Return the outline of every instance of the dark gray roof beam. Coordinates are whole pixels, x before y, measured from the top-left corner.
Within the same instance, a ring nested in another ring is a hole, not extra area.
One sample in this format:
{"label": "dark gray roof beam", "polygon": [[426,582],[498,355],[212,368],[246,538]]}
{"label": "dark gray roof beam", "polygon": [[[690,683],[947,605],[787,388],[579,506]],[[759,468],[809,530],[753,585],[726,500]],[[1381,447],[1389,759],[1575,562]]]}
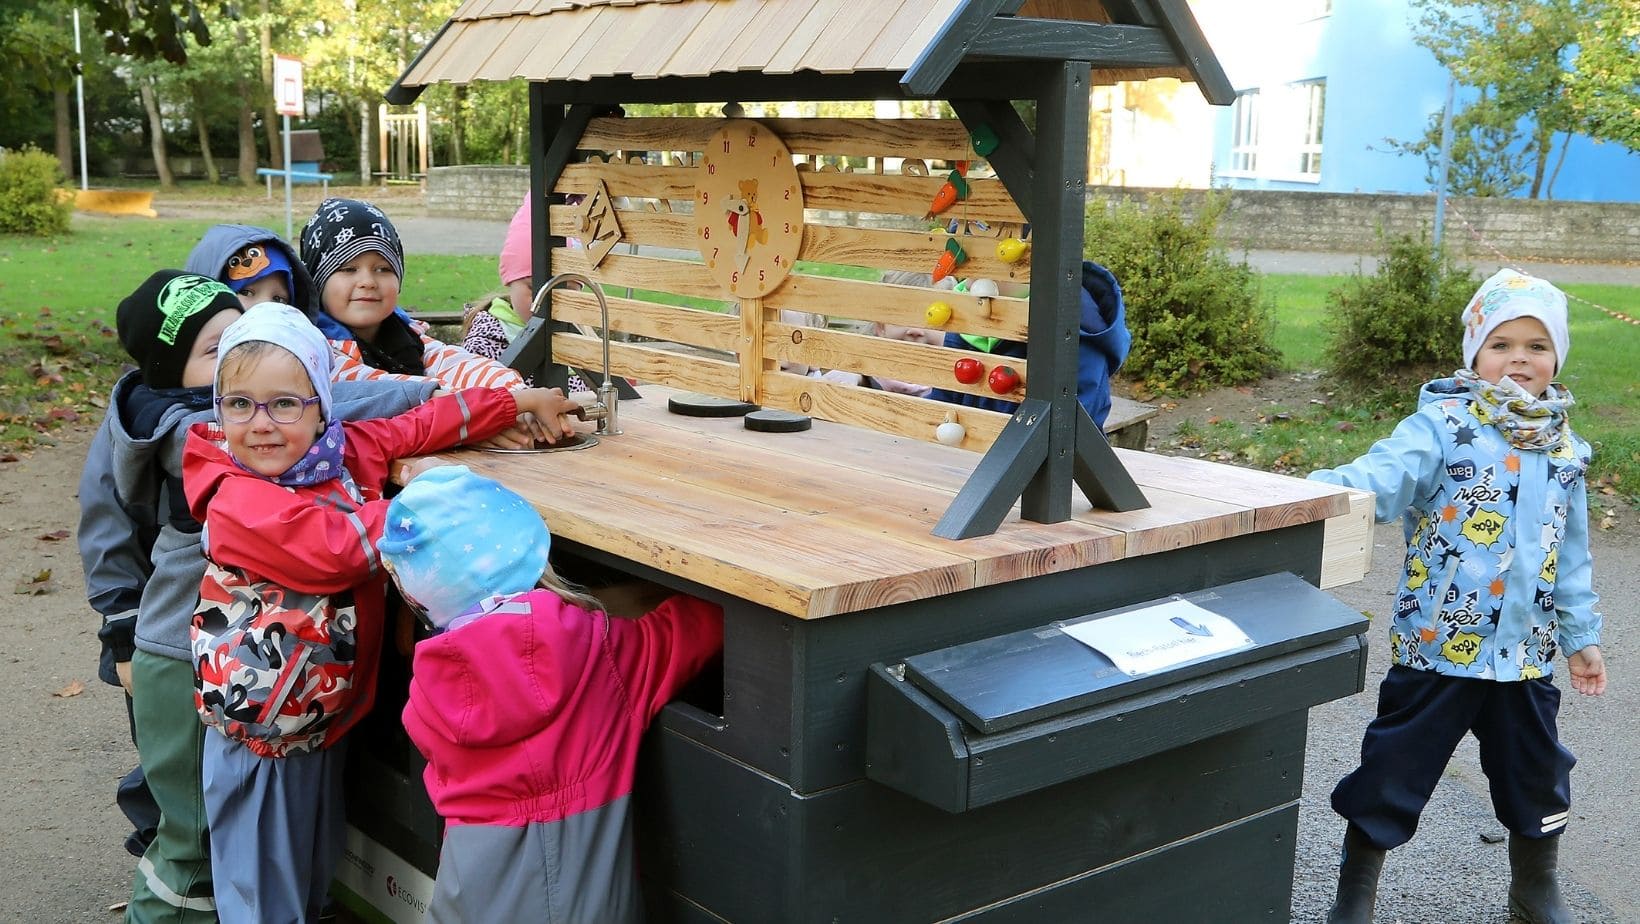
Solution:
{"label": "dark gray roof beam", "polygon": [[1023,18],[997,18],[970,44],[969,57],[1082,61],[1091,63],[1093,69],[1126,68],[1178,67],[1184,64],[1170,39],[1159,27]]}
{"label": "dark gray roof beam", "polygon": [[902,90],[907,97],[929,97],[936,94],[961,61],[970,54],[972,43],[984,33],[998,15],[1012,16],[1023,4],[1023,0],[968,0],[944,25],[918,58],[905,73],[901,81]]}
{"label": "dark gray roof beam", "polygon": [[1184,64],[1194,77],[1200,91],[1208,102],[1215,105],[1228,105],[1235,101],[1235,92],[1218,60],[1214,55],[1194,16],[1184,0],[1149,0],[1149,4],[1160,20],[1160,25],[1172,38]]}

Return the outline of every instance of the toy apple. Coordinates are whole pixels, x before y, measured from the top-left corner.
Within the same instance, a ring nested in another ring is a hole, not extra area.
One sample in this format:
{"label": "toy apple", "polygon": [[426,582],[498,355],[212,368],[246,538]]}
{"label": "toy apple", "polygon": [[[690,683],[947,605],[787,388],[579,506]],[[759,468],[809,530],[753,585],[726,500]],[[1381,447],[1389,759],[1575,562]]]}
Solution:
{"label": "toy apple", "polygon": [[1005,365],[999,365],[990,372],[988,379],[988,384],[992,391],[998,394],[1005,394],[1011,392],[1020,385],[1022,380],[1018,374],[1012,367]]}
{"label": "toy apple", "polygon": [[975,384],[985,375],[985,366],[980,360],[969,357],[965,357],[957,360],[954,365],[953,374],[958,382],[964,384]]}
{"label": "toy apple", "polygon": [[943,327],[952,318],[952,308],[947,302],[937,301],[930,304],[925,311],[925,321],[927,326],[933,328]]}

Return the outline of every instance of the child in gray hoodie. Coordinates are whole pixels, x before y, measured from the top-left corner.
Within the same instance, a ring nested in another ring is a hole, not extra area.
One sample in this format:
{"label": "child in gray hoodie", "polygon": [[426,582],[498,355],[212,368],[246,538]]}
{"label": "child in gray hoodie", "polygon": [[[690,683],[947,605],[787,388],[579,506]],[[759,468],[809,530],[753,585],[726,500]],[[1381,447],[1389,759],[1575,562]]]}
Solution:
{"label": "child in gray hoodie", "polygon": [[[214,418],[210,403],[217,342],[226,326],[240,314],[240,301],[228,286],[203,276],[163,269],[146,280],[117,308],[116,325],[122,344],[139,367],[113,386],[107,414],[92,443],[79,486],[81,513],[78,540],[90,604],[105,618],[100,636],[106,654],[130,689],[137,750],[161,814],[155,835],[139,862],[125,921],[216,921],[200,777],[204,729],[195,710],[189,631],[205,566],[199,523],[189,514],[181,488],[182,450],[189,425]],[[432,382],[363,382],[338,384],[334,392],[336,413],[353,419],[397,415],[425,401],[435,388]]]}

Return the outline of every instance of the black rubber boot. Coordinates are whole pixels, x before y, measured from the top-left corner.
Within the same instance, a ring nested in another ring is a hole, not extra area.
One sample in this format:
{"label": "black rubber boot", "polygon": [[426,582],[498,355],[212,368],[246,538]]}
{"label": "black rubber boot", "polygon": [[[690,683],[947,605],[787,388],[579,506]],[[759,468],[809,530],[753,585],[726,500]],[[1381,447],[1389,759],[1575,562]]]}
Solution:
{"label": "black rubber boot", "polygon": [[1328,914],[1327,924],[1372,924],[1377,888],[1386,851],[1372,845],[1361,830],[1353,824],[1348,827],[1343,845],[1338,887],[1335,901]]}
{"label": "black rubber boot", "polygon": [[1511,882],[1508,898],[1511,917],[1531,924],[1573,924],[1574,918],[1561,893],[1557,876],[1557,864],[1559,835],[1541,838],[1526,838],[1511,832],[1509,840]]}

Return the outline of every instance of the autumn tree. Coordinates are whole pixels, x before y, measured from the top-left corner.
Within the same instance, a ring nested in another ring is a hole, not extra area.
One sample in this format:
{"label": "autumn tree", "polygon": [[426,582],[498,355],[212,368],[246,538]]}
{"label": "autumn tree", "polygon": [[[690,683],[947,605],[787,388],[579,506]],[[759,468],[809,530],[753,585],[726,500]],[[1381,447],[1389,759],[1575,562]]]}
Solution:
{"label": "autumn tree", "polygon": [[[1413,0],[1420,14],[1417,41],[1433,53],[1460,84],[1481,92],[1459,115],[1467,115],[1467,124],[1495,132],[1519,125],[1523,137],[1518,148],[1530,174],[1529,196],[1537,199],[1554,180],[1549,174],[1555,136],[1581,134],[1605,140],[1635,140],[1635,0]],[[1612,24],[1620,26],[1616,35],[1607,34]],[[1625,38],[1620,27],[1625,21],[1629,29]],[[1566,156],[1564,141],[1558,158]]]}
{"label": "autumn tree", "polygon": [[1610,0],[1596,5],[1590,16],[1583,21],[1580,31],[1573,73],[1568,86],[1569,102],[1585,133],[1593,138],[1618,143],[1640,153],[1640,3],[1633,0]]}

